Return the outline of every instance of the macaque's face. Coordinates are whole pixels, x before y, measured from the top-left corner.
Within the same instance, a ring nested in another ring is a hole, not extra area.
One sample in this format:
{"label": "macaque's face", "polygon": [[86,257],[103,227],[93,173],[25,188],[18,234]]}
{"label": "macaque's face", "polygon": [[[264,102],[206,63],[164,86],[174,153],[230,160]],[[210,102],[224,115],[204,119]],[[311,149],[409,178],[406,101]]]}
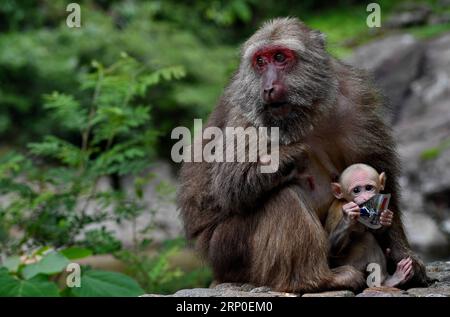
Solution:
{"label": "macaque's face", "polygon": [[382,190],[382,184],[380,175],[370,171],[362,170],[356,170],[346,176],[342,183],[343,189],[344,198],[348,201],[352,201],[359,205],[367,201]]}

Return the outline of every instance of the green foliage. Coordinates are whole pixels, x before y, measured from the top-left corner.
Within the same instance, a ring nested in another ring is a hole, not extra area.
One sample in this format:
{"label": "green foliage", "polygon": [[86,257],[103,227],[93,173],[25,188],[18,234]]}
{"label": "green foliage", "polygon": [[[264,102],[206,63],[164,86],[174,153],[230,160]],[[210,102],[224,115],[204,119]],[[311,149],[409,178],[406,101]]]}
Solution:
{"label": "green foliage", "polygon": [[[7,0],[0,4],[0,110],[0,131],[14,144],[22,145],[29,141],[35,141],[47,134],[63,134],[73,137],[71,130],[82,123],[81,116],[72,115],[70,121],[58,120],[56,116],[49,120],[41,106],[41,95],[53,91],[58,91],[62,94],[72,95],[74,88],[84,81],[84,75],[91,69],[90,60],[97,60],[105,64],[112,64],[120,52],[125,51],[157,73],[147,78],[150,82],[159,76],[157,71],[177,64],[185,67],[170,74],[187,74],[180,81],[169,85],[163,84],[158,86],[152,97],[144,96],[141,101],[146,105],[150,100],[159,109],[153,113],[155,124],[162,133],[156,146],[160,154],[167,154],[166,147],[171,141],[164,135],[177,125],[190,126],[192,117],[205,117],[218,99],[219,95],[238,62],[237,47],[264,21],[277,16],[297,16],[327,34],[330,52],[338,56],[343,56],[351,52],[351,48],[376,36],[365,26],[367,1],[287,1],[225,0],[203,1],[142,1],[136,0],[122,1],[85,0],[80,2],[82,13],[82,28],[70,30],[66,25],[66,1],[15,1]],[[411,29],[415,33],[426,36],[448,30],[448,25]],[[383,22],[395,6],[408,0],[396,1],[380,0]],[[88,98],[89,94],[85,91],[78,91],[76,100]],[[435,1],[428,1],[436,12],[443,12]],[[72,111],[68,105],[64,111]],[[74,102],[69,97],[65,102]]]}
{"label": "green foliage", "polygon": [[108,231],[104,228],[89,230],[85,233],[85,238],[82,244],[91,250],[96,254],[101,254],[112,253],[121,249],[121,243],[112,233]]}
{"label": "green foliage", "polygon": [[65,257],[70,260],[73,259],[79,259],[91,256],[93,252],[90,249],[78,247],[70,247],[60,251],[61,254]]}
{"label": "green foliage", "polygon": [[[22,145],[29,141],[35,141],[45,134],[61,134],[74,138],[73,130],[82,125],[88,113],[76,104],[90,98],[90,91],[79,90],[74,97],[74,88],[80,85],[89,88],[95,78],[86,76],[92,67],[90,60],[98,60],[105,64],[113,63],[121,51],[126,51],[154,72],[139,75],[141,82],[135,86],[143,106],[151,103],[157,105],[158,111],[154,113],[154,125],[164,133],[181,124],[188,125],[194,115],[206,115],[214,104],[227,78],[236,62],[235,50],[231,47],[204,42],[197,30],[206,32],[213,38],[222,32],[202,27],[188,27],[173,20],[173,7],[183,8],[179,15],[183,21],[192,14],[192,5],[178,5],[179,1],[163,2],[157,1],[145,2],[141,1],[111,2],[107,5],[98,5],[97,1],[85,1],[81,2],[83,23],[81,29],[69,29],[65,23],[67,14],[65,1],[42,1],[38,3],[8,3],[0,6],[0,21],[4,22],[5,33],[0,37],[0,123],[0,132],[16,144]],[[110,77],[103,82],[104,88],[119,87],[117,91],[108,91],[107,97],[114,102],[115,93],[121,95],[125,93],[118,83],[126,78]],[[49,119],[41,105],[41,95],[52,91],[59,91],[57,95],[51,94],[46,98],[46,108],[56,113]],[[118,120],[124,120],[133,113],[118,113],[110,109],[103,116],[114,116]],[[148,86],[160,83],[151,97],[143,94]],[[31,27],[22,33],[18,24],[26,21]],[[181,79],[179,83],[167,85],[161,82],[174,79]],[[206,20],[215,25],[214,21],[200,14],[200,18]],[[205,2],[200,12],[205,12],[209,6]],[[25,16],[15,17],[15,12],[22,12]],[[160,135],[160,139],[167,144],[169,140]],[[30,15],[29,9],[36,13]],[[109,100],[103,99],[103,104]]]}
{"label": "green foliage", "polygon": [[445,139],[445,140],[441,142],[438,146],[427,149],[422,152],[420,156],[422,160],[433,160],[437,158],[441,155],[441,153],[450,148],[450,139]]}
{"label": "green foliage", "polygon": [[[178,66],[152,71],[123,52],[119,61],[108,67],[94,61],[92,71],[84,75],[80,91],[90,91],[91,98],[76,98],[76,90],[72,95],[55,92],[45,95],[45,107],[49,116],[62,123],[68,129],[80,135],[72,140],[53,135],[45,136],[42,141],[28,144],[29,154],[8,153],[0,157],[0,193],[10,197],[0,205],[0,219],[3,224],[3,235],[14,226],[24,231],[24,237],[13,242],[14,238],[5,236],[1,241],[5,252],[13,252],[23,245],[30,247],[42,245],[51,245],[55,247],[68,246],[76,244],[84,246],[96,253],[110,253],[120,249],[121,245],[114,234],[99,224],[109,221],[121,222],[131,221],[140,215],[146,208],[142,195],[142,187],[152,178],[145,175],[144,169],[150,166],[155,156],[154,150],[158,133],[151,118],[151,105],[140,103],[149,90],[162,82],[181,78],[184,74],[183,68]],[[110,186],[105,189],[99,189],[99,183],[116,175],[134,175],[139,184],[133,196]],[[97,228],[85,229],[95,223]]]}
{"label": "green foliage", "polygon": [[138,296],[144,294],[144,292],[140,286],[131,278],[123,274],[115,272],[109,272],[97,270],[88,270],[81,275],[81,287],[72,288],[70,292],[72,296],[81,297],[90,297],[101,296],[105,297],[120,296]]}
{"label": "green foliage", "polygon": [[[186,246],[186,241],[182,239],[167,240],[162,248],[158,249],[158,253],[152,256],[142,252],[122,250],[116,256],[126,264],[129,275],[133,276],[148,293],[156,293],[169,294],[175,291],[183,288],[202,287],[208,287],[212,280],[212,271],[207,267],[200,267],[187,272],[173,265],[173,258],[180,250]],[[145,243],[141,246],[145,247]]]}
{"label": "green foliage", "polygon": [[28,280],[38,275],[39,274],[52,275],[60,272],[70,263],[68,259],[60,253],[56,252],[50,252],[42,257],[38,262],[34,263],[28,265],[23,268],[21,273],[24,279]]}
{"label": "green foliage", "polygon": [[69,254],[71,260],[82,258],[91,253],[89,249],[75,248],[68,248],[57,251],[47,248],[41,248],[31,254],[22,258],[12,257],[5,260],[0,268],[0,297],[40,297],[45,296],[49,297],[68,296],[82,297],[87,296],[138,296],[144,293],[141,287],[131,278],[121,273],[96,270],[92,270],[86,267],[82,267],[80,278],[80,287],[69,287],[67,283],[58,283],[58,279],[64,279],[64,274],[69,263],[69,258],[64,255]]}
{"label": "green foliage", "polygon": [[58,289],[55,283],[51,283],[48,279],[43,276],[37,276],[31,279],[27,280],[19,279],[9,274],[7,268],[0,268],[0,296],[7,297],[41,297],[45,296],[54,297],[60,296],[59,295]]}
{"label": "green foliage", "polygon": [[[180,79],[185,75],[184,67],[176,66],[153,71],[124,52],[118,61],[107,68],[94,60],[91,72],[84,74],[79,91],[90,92],[91,96],[87,99],[74,90],[72,94],[56,92],[44,95],[44,107],[50,117],[64,125],[67,130],[80,136],[67,138],[55,135],[46,135],[42,141],[28,144],[28,151],[21,154],[10,151],[0,157],[0,194],[7,198],[0,203],[0,233],[1,253],[8,256],[3,263],[0,279],[9,287],[0,289],[0,296],[137,296],[144,292],[133,279],[123,274],[83,269],[80,288],[61,287],[57,282],[71,260],[89,256],[93,254],[114,253],[122,249],[122,245],[113,232],[106,229],[105,223],[113,221],[119,224],[128,221],[135,224],[137,217],[146,211],[150,212],[143,200],[143,189],[149,181],[155,181],[155,175],[143,172],[154,160],[158,133],[152,121],[150,105],[143,102],[149,90],[164,82]],[[168,267],[167,258],[169,251],[165,251],[151,262],[148,275],[154,285],[163,284],[179,276],[179,271]],[[123,175],[134,177],[134,192],[126,193],[119,188],[100,186],[99,182]],[[156,187],[160,199],[171,199],[175,190],[162,180]],[[34,248],[32,255],[19,257],[15,255]],[[142,233],[147,234],[154,225],[150,222]],[[149,239],[134,242],[146,246]],[[21,236],[11,235],[11,231],[19,231]]]}
{"label": "green foliage", "polygon": [[445,23],[447,24],[428,25],[430,26],[413,27],[409,28],[409,31],[417,37],[423,39],[435,37],[449,31],[450,29],[450,23]]}

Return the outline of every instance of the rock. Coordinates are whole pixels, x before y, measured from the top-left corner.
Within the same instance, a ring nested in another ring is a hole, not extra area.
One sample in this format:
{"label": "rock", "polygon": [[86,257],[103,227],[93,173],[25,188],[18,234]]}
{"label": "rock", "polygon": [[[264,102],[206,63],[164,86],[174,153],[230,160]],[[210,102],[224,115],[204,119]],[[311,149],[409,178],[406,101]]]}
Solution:
{"label": "rock", "polygon": [[356,296],[357,297],[413,297],[405,291],[395,288],[387,287],[373,287],[365,290],[361,293]]}
{"label": "rock", "polygon": [[[437,279],[438,281],[426,288],[413,288],[406,290],[402,290],[397,288],[387,287],[374,287],[365,289],[362,293],[357,294],[356,297],[446,297],[450,297],[450,261],[446,262],[433,262],[427,265],[427,271],[431,277]],[[279,292],[272,291],[270,287],[255,287],[251,284],[229,283],[223,283],[211,288],[203,288],[187,289],[181,290],[172,295],[147,294],[142,296],[151,297],[165,296],[178,297],[298,297],[299,294]],[[301,297],[355,297],[354,293],[348,290],[343,290],[339,291],[333,291],[314,293],[306,293]]]}
{"label": "rock", "polygon": [[[166,295],[164,296],[177,297],[297,297],[300,295],[291,293],[277,292],[272,291],[270,287],[255,287],[254,285],[246,283],[245,284],[239,283],[221,283],[212,288],[204,288],[184,289],[178,291],[172,295]],[[149,295],[155,295],[154,293]]]}
{"label": "rock", "polygon": [[450,0],[439,0],[437,4],[437,5],[443,9],[450,8]]}
{"label": "rock", "polygon": [[425,4],[407,4],[402,6],[401,11],[393,14],[386,20],[385,26],[389,28],[404,28],[412,26],[421,25],[426,24],[430,15],[432,11],[431,7]]}
{"label": "rock", "polygon": [[212,289],[208,288],[204,288],[186,289],[178,291],[171,297],[296,297],[299,295],[289,293],[277,292],[270,291],[266,292],[260,292],[244,291],[235,289],[225,288],[217,288]]}
{"label": "rock", "polygon": [[301,297],[354,297],[355,295],[353,292],[349,291],[328,291],[330,292],[312,293],[306,293]]}
{"label": "rock", "polygon": [[450,284],[450,261],[445,262],[441,262],[437,261],[438,262],[433,262],[427,265],[427,272],[430,277],[439,281],[439,282],[446,283]]}
{"label": "rock", "polygon": [[[222,284],[218,284],[214,287],[213,288],[217,290],[226,290],[241,291],[241,288],[242,284],[238,283],[220,283]],[[248,283],[247,285],[249,285]]]}
{"label": "rock", "polygon": [[427,288],[416,288],[408,289],[408,293],[418,297],[450,297],[450,282],[439,282]]}
{"label": "rock", "polygon": [[448,14],[443,14],[437,15],[433,14],[435,15],[431,15],[428,20],[428,24],[433,25],[445,24],[450,23],[450,15]]}
{"label": "rock", "polygon": [[388,97],[389,103],[392,105],[394,116],[391,120],[395,120],[397,114],[413,80],[416,79],[420,71],[421,60],[423,57],[423,45],[411,35],[393,35],[377,41],[375,41],[356,49],[353,55],[347,60],[350,64],[363,69],[368,70],[373,77],[377,86],[380,88],[382,93]]}
{"label": "rock", "polygon": [[152,294],[142,295],[145,297],[156,297],[160,296],[177,297],[298,297],[298,294],[291,293],[277,292],[273,291],[268,287],[256,287],[253,285],[245,283],[246,284],[236,283],[221,283],[212,288],[202,288],[186,289],[180,290],[175,293],[171,295],[164,295]]}
{"label": "rock", "polygon": [[264,286],[262,287],[257,287],[251,290],[250,292],[256,293],[260,293],[267,292],[271,291],[271,288],[269,287]]}
{"label": "rock", "polygon": [[256,293],[267,292],[271,291],[271,289],[267,287],[256,287],[255,285],[249,284],[244,284],[241,286],[241,290],[244,291],[252,292]]}
{"label": "rock", "polygon": [[411,243],[419,250],[426,251],[430,254],[429,258],[449,258],[450,216],[450,164],[450,146],[446,145],[450,142],[450,33],[426,43],[421,75],[410,83],[409,95],[403,102],[400,109],[398,120],[394,130],[398,145],[398,150],[402,161],[403,173],[402,186],[404,190],[403,206],[413,218],[405,221]]}

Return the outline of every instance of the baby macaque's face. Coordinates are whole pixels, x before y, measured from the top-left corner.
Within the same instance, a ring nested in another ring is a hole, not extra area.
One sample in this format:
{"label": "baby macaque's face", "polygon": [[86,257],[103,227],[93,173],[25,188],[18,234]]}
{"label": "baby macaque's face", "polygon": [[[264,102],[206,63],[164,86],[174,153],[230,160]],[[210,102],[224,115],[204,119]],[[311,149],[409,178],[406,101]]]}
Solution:
{"label": "baby macaque's face", "polygon": [[343,171],[341,178],[340,183],[332,183],[332,189],[333,193],[336,198],[354,202],[358,205],[362,204],[384,189],[385,181],[385,173],[378,174],[378,172],[368,165],[358,164],[358,167],[351,167]]}
{"label": "baby macaque's face", "polygon": [[356,170],[348,175],[343,181],[343,186],[344,198],[348,201],[352,201],[359,205],[360,205],[367,201],[371,198],[376,194],[380,192],[381,188],[381,183],[379,179],[379,175],[370,172],[365,170]]}

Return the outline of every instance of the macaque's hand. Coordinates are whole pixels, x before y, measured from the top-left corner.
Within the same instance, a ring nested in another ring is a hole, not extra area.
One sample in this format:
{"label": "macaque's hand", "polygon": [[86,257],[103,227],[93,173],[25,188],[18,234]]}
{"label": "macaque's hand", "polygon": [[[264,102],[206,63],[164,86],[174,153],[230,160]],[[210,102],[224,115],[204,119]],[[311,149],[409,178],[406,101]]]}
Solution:
{"label": "macaque's hand", "polygon": [[360,216],[360,208],[357,204],[353,202],[349,202],[342,207],[344,215],[350,222],[351,225],[356,224],[357,221]]}
{"label": "macaque's hand", "polygon": [[393,216],[393,212],[388,209],[384,211],[383,211],[380,216],[380,222],[382,226],[388,227],[392,225]]}

